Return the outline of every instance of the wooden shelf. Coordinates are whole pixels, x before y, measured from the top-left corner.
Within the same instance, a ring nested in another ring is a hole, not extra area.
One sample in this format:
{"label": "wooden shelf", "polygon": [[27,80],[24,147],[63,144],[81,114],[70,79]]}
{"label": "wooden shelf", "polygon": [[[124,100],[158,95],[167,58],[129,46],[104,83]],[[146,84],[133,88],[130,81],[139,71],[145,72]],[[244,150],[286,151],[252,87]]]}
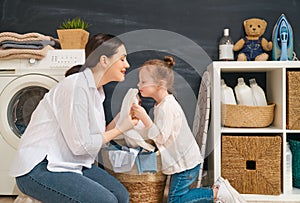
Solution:
{"label": "wooden shelf", "polygon": [[[242,194],[247,201],[267,202],[294,201],[299,201],[300,197],[300,189],[294,187],[293,191],[287,191],[285,184],[285,166],[286,162],[285,158],[287,135],[290,134],[300,134],[300,130],[292,130],[286,129],[286,94],[287,96],[286,89],[286,71],[300,68],[300,61],[275,61],[253,62],[240,62],[234,61],[232,62],[214,62],[208,66],[208,71],[210,72],[212,80],[211,103],[212,101],[210,134],[212,138],[212,143],[214,147],[213,152],[213,167],[214,181],[221,175],[221,145],[221,138],[222,134],[239,134],[246,135],[250,134],[255,135],[268,134],[272,135],[276,134],[282,136],[282,186],[282,194],[277,195]],[[242,75],[245,74],[252,74],[261,73],[265,74],[265,83],[267,100],[276,104],[274,120],[270,127],[263,128],[229,128],[221,125],[221,91],[220,84],[222,74],[230,75],[231,73],[233,75],[237,73]]]}

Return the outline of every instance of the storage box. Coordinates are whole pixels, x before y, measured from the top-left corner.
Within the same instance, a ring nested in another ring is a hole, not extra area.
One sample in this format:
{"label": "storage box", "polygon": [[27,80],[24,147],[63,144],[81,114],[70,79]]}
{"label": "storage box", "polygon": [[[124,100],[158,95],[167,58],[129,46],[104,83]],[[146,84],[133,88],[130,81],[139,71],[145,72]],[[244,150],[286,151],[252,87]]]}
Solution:
{"label": "storage box", "polygon": [[224,104],[222,105],[221,114],[222,120],[221,118],[222,124],[223,125],[229,127],[266,127],[270,125],[273,121],[274,117],[274,112],[275,104],[273,103],[271,104],[266,105],[268,106],[250,106],[242,105]]}
{"label": "storage box", "polygon": [[291,129],[295,130],[296,129],[300,129],[300,71],[287,71],[287,129]]}
{"label": "storage box", "polygon": [[241,135],[232,136],[223,134],[222,139],[221,171],[221,176],[227,179],[230,183],[238,192],[246,194],[254,194],[277,195],[281,194],[282,190],[282,140],[281,136],[272,135],[268,136],[247,136]]}
{"label": "storage box", "polygon": [[289,142],[292,154],[292,165],[293,183],[293,187],[295,187],[300,188],[300,141],[290,139]]}

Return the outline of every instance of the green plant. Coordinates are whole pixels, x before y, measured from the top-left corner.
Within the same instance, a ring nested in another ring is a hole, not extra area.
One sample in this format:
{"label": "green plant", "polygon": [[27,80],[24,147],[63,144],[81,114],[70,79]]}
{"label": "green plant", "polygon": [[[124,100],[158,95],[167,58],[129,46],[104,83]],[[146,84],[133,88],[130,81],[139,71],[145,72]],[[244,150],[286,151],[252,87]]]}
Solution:
{"label": "green plant", "polygon": [[81,18],[79,17],[75,17],[77,18],[70,19],[70,18],[63,21],[59,27],[59,29],[82,29],[86,30],[87,28],[91,26],[92,25],[86,22]]}

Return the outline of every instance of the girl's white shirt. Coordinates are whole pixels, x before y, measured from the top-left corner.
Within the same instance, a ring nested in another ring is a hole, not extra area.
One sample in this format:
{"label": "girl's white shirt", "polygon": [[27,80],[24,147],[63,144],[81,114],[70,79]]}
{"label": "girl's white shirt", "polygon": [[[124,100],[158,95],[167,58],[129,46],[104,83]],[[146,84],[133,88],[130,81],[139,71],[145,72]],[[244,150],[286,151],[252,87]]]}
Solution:
{"label": "girl's white shirt", "polygon": [[200,163],[203,163],[203,158],[200,153],[199,147],[191,131],[187,121],[184,113],[180,105],[176,100],[173,95],[168,95],[157,105],[154,108],[154,122],[152,126],[148,129],[148,137],[154,140],[161,154],[162,164],[162,173],[169,175],[187,170],[193,168]]}
{"label": "girl's white shirt", "polygon": [[26,130],[21,138],[15,161],[11,168],[10,175],[15,177],[23,175],[29,172],[40,162],[46,157],[48,161],[48,170],[55,172],[74,172],[82,174],[82,167],[90,168],[94,162],[102,145],[102,134],[105,130],[106,123],[103,105],[105,95],[102,87],[97,90],[92,71],[88,68],[82,72],[66,77],[48,92],[41,101],[32,115],[31,120]]}

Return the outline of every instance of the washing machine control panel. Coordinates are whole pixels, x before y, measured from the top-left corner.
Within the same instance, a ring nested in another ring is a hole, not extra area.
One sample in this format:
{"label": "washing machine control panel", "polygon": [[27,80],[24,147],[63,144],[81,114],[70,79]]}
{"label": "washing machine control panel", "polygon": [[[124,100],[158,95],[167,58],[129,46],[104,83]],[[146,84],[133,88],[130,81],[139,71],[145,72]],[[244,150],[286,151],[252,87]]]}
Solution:
{"label": "washing machine control panel", "polygon": [[27,68],[33,69],[37,68],[38,69],[43,69],[43,67],[48,68],[46,69],[53,68],[69,68],[75,65],[77,65],[84,64],[85,60],[85,53],[84,49],[71,49],[67,50],[49,50],[45,58],[40,60],[32,59],[28,59],[22,67],[25,69]]}
{"label": "washing machine control panel", "polygon": [[55,68],[56,67],[63,67],[61,68],[67,67],[71,67],[75,65],[82,64],[84,64],[85,60],[85,53],[83,49],[81,50],[62,50],[54,51],[49,53],[50,66]]}
{"label": "washing machine control panel", "polygon": [[39,60],[34,58],[28,59],[20,59],[4,60],[0,60],[0,67],[1,75],[19,75],[35,73],[51,75],[61,75],[63,76],[66,70],[76,65],[81,65],[85,63],[85,49],[69,49],[67,50],[50,50],[44,58]]}

